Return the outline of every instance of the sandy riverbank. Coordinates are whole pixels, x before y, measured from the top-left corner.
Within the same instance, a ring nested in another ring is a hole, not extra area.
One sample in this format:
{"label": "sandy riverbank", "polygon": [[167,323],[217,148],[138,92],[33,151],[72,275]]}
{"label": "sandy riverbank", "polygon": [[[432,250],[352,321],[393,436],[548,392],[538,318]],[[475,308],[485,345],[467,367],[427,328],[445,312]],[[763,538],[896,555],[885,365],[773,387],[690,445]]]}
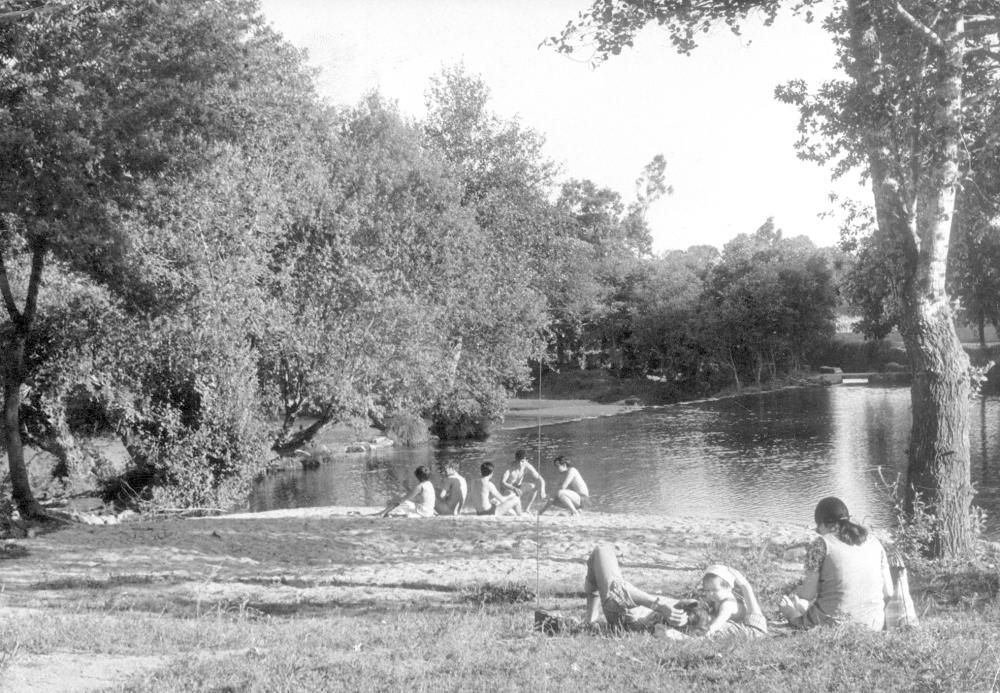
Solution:
{"label": "sandy riverbank", "polygon": [[622,414],[637,411],[644,407],[632,399],[627,401],[636,403],[627,404],[626,401],[608,404],[604,404],[582,399],[512,399],[509,404],[509,409],[499,427],[503,430],[530,428],[540,425],[549,425]]}
{"label": "sandy riverbank", "polygon": [[[537,592],[542,607],[581,611],[585,556],[599,540],[613,544],[629,579],[651,590],[682,596],[694,588],[705,565],[718,560],[719,542],[767,554],[777,567],[777,587],[789,584],[799,575],[808,529],[765,523],[591,513],[582,516],[548,515],[541,518],[441,517],[422,519],[373,517],[378,508],[324,507],[180,520],[144,521],[102,526],[74,525],[28,539],[11,540],[0,544],[0,618],[16,631],[18,621],[85,613],[129,613],[196,617],[214,613],[250,612],[279,618],[317,616],[331,619],[358,613],[384,614],[389,610],[469,608],[469,593],[478,586],[517,583]],[[103,690],[135,674],[165,666],[168,656],[57,653],[16,655],[0,673],[0,690],[63,691]],[[534,603],[520,604],[528,623]]]}
{"label": "sandy riverbank", "polygon": [[[30,539],[5,542],[0,607],[85,606],[87,590],[78,591],[72,586],[101,587],[100,600],[120,602],[122,607],[153,608],[164,600],[194,604],[234,598],[269,612],[306,602],[315,608],[348,607],[459,601],[461,590],[483,583],[522,582],[549,595],[574,594],[580,590],[583,560],[597,541],[612,542],[635,580],[676,592],[693,587],[702,567],[711,561],[712,544],[722,538],[754,547],[769,541],[781,553],[808,539],[807,529],[760,523],[590,513],[579,518],[547,514],[538,523],[534,519],[473,517],[415,519],[370,517],[377,508],[312,508],[189,520],[125,523],[115,526],[74,526]],[[790,580],[799,571],[799,557],[792,548],[787,567]]]}

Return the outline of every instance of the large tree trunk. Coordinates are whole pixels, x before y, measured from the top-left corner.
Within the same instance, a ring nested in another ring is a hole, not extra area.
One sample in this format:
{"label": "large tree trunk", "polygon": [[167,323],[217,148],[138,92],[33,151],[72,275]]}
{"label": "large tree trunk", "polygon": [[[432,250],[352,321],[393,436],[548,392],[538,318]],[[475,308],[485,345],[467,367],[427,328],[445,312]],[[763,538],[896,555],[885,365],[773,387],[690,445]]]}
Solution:
{"label": "large tree trunk", "polygon": [[20,419],[21,389],[26,376],[25,351],[30,330],[36,310],[44,263],[46,249],[43,243],[37,242],[31,248],[31,270],[23,310],[18,310],[15,301],[3,255],[4,248],[0,246],[0,295],[11,321],[8,343],[3,344],[2,366],[4,408],[3,423],[3,432],[12,487],[12,496],[23,518],[40,517],[45,513],[32,494],[25,461]]}
{"label": "large tree trunk", "polygon": [[918,324],[910,327],[904,336],[913,374],[911,389],[912,425],[908,464],[906,510],[911,513],[917,498],[927,503],[942,525],[933,550],[939,555],[961,555],[969,551],[971,538],[970,509],[972,495],[969,454],[969,409],[970,387],[968,360],[955,331],[951,311],[924,301],[917,309],[922,314]]}
{"label": "large tree trunk", "polygon": [[971,391],[969,362],[955,330],[954,316],[946,287],[946,267],[959,175],[959,149],[961,138],[961,107],[964,52],[962,16],[958,14],[949,34],[941,34],[944,44],[933,72],[934,98],[933,126],[938,144],[917,184],[915,258],[904,288],[902,329],[913,374],[911,390],[913,423],[908,464],[907,507],[911,511],[918,495],[926,500],[941,525],[933,548],[936,555],[957,556],[969,553],[972,541],[970,507],[972,498],[969,451],[969,402]]}
{"label": "large tree trunk", "polygon": [[11,481],[13,498],[23,518],[35,517],[42,514],[42,509],[35,499],[31,490],[24,454],[24,447],[21,435],[20,422],[21,387],[23,383],[25,338],[24,334],[15,334],[7,345],[3,358],[4,416],[3,429]]}
{"label": "large tree trunk", "polygon": [[960,11],[947,33],[914,36],[914,40],[928,40],[924,78],[934,91],[930,121],[934,135],[932,148],[909,151],[910,142],[900,140],[897,119],[879,99],[887,72],[879,46],[900,28],[899,6],[863,0],[850,0],[852,72],[862,98],[860,113],[867,119],[865,139],[879,229],[904,255],[901,327],[913,376],[911,391],[912,425],[908,462],[905,507],[911,514],[918,496],[940,523],[932,550],[937,555],[962,555],[971,547],[970,514],[971,494],[968,431],[969,380],[968,361],[955,331],[954,319],[945,285],[945,272],[957,189],[961,117],[962,75],[964,56],[963,27]]}

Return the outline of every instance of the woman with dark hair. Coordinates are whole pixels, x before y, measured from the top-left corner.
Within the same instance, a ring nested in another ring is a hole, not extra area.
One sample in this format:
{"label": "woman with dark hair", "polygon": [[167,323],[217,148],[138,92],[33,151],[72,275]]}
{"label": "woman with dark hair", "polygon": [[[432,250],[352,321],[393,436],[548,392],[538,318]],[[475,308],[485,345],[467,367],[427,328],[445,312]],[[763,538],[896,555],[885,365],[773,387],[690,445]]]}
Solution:
{"label": "woman with dark hair", "polygon": [[885,551],[881,544],[865,527],[852,521],[846,505],[837,497],[826,497],[817,504],[814,515],[818,537],[809,548],[805,561],[805,575],[795,595],[783,597],[779,605],[781,611],[791,624],[802,628],[843,623],[856,623],[875,630],[883,629],[885,601],[893,595],[893,585]]}

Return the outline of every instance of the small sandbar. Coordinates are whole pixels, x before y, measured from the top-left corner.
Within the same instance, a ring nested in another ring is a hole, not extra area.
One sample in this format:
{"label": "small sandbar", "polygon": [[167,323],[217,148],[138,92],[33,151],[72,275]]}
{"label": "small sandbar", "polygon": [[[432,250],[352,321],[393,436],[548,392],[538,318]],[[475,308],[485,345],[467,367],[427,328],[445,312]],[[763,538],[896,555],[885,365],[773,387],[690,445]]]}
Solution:
{"label": "small sandbar", "polygon": [[513,430],[578,421],[639,411],[643,408],[640,403],[632,404],[628,400],[605,404],[583,399],[525,399],[510,399],[508,412],[504,416],[503,423],[498,427],[502,430]]}

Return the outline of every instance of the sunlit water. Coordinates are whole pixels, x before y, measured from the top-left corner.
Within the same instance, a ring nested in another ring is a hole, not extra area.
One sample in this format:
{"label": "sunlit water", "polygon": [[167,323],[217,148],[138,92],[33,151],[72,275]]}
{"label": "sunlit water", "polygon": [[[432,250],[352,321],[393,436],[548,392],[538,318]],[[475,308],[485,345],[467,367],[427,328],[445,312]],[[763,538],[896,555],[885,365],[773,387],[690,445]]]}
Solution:
{"label": "sunlit water", "polygon": [[[845,499],[854,516],[880,528],[891,525],[892,505],[883,480],[891,482],[905,465],[910,423],[909,388],[837,387],[787,390],[702,403],[668,406],[612,417],[542,427],[540,441],[537,429],[501,431],[482,443],[444,444],[417,450],[392,449],[337,460],[314,470],[280,472],[261,481],[250,500],[251,510],[332,505],[378,506],[412,479],[412,469],[423,463],[435,469],[448,458],[458,460],[461,474],[473,479],[483,461],[492,461],[500,474],[519,447],[530,448],[534,460],[539,451],[546,482],[555,483],[557,476],[549,461],[558,454],[569,455],[589,484],[593,510],[672,516],[767,520],[809,525],[816,500],[830,494]],[[978,491],[976,502],[989,512],[991,535],[1000,530],[1000,419],[1000,398],[974,399],[971,411],[972,476]]]}

